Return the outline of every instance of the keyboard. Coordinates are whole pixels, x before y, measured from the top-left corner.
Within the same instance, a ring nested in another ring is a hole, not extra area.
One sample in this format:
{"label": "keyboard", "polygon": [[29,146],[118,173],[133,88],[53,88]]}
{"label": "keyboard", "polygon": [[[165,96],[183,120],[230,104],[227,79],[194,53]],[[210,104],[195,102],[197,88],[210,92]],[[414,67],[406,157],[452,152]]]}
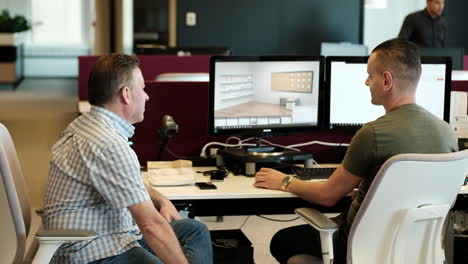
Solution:
{"label": "keyboard", "polygon": [[298,179],[305,180],[321,180],[328,179],[331,174],[335,171],[336,167],[319,167],[307,168],[295,166],[292,166],[292,171],[296,174]]}

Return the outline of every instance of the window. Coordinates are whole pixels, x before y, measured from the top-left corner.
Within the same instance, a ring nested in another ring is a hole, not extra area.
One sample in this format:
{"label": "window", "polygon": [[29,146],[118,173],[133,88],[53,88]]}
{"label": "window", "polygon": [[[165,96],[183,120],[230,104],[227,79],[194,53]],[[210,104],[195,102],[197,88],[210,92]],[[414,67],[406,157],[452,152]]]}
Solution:
{"label": "window", "polygon": [[33,26],[32,35],[32,44],[68,44],[72,45],[87,44],[87,37],[85,33],[84,18],[85,5],[89,1],[75,0],[69,0],[65,1],[61,0],[32,0],[32,22]]}

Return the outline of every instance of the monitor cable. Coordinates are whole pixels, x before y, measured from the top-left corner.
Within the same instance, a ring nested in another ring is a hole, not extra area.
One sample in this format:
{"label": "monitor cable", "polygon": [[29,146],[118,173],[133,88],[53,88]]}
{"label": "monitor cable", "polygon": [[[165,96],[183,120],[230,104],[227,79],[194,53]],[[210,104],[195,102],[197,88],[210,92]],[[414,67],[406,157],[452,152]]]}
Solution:
{"label": "monitor cable", "polygon": [[[328,146],[343,147],[348,147],[350,143],[338,143],[318,141],[316,140],[308,142],[301,143],[285,146],[278,144],[273,143],[264,139],[260,140],[272,146],[282,147],[286,149],[290,149],[299,151],[298,147],[301,147],[316,144]],[[227,147],[238,148],[245,146],[255,146],[258,144],[250,143],[244,143],[256,138],[249,138],[242,140],[237,137],[230,137],[225,141],[228,142],[232,139],[236,139],[238,141],[237,144],[233,144],[218,142],[210,142],[204,145],[200,153],[200,157],[206,157],[206,150],[209,146],[216,145]]]}
{"label": "monitor cable", "polygon": [[312,141],[303,143],[295,144],[287,146],[289,148],[301,147],[316,144],[328,146],[344,147],[348,147],[349,145],[349,143],[337,143],[329,142],[317,141],[316,140]]}

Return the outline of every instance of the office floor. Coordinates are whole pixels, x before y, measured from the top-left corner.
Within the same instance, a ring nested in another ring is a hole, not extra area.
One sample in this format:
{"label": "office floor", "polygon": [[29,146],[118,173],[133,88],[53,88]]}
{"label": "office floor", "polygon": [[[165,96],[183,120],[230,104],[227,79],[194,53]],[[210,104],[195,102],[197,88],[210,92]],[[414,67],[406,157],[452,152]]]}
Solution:
{"label": "office floor", "polygon": [[[15,91],[4,87],[0,87],[0,120],[9,130],[12,135],[29,189],[33,210],[41,207],[45,191],[50,158],[50,148],[57,140],[61,131],[78,115],[77,108],[77,79],[25,79]],[[224,218],[224,222],[217,222],[215,217],[204,217],[200,219],[206,223],[211,230],[236,229],[242,227],[242,231],[254,245],[254,256],[256,264],[270,264],[277,263],[271,256],[269,252],[269,242],[273,234],[278,230],[287,226],[302,224],[301,219],[290,222],[275,222],[255,216],[231,216]],[[278,219],[294,219],[295,215],[267,216]],[[39,225],[40,219],[34,217],[32,230],[36,230]]]}

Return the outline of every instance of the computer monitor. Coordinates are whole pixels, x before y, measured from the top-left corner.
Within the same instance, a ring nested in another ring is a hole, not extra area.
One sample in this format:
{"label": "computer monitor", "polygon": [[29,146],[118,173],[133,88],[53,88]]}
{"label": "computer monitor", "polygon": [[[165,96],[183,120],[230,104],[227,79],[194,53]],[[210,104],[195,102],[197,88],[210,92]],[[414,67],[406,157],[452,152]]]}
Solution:
{"label": "computer monitor", "polygon": [[[354,127],[358,128],[365,123],[372,121],[385,114],[383,106],[372,104],[369,88],[365,85],[365,81],[368,75],[367,70],[367,61],[368,57],[327,57],[326,62],[326,91],[325,122],[330,129],[341,127]],[[416,102],[439,118],[449,122],[450,106],[451,72],[451,59],[447,57],[421,57],[422,71],[421,78],[418,84],[416,96]]]}
{"label": "computer monitor", "polygon": [[237,135],[261,137],[282,135],[310,130],[317,128],[321,125],[321,91],[323,87],[324,63],[324,57],[300,56],[213,56],[210,60],[210,88],[209,133],[213,135]]}

